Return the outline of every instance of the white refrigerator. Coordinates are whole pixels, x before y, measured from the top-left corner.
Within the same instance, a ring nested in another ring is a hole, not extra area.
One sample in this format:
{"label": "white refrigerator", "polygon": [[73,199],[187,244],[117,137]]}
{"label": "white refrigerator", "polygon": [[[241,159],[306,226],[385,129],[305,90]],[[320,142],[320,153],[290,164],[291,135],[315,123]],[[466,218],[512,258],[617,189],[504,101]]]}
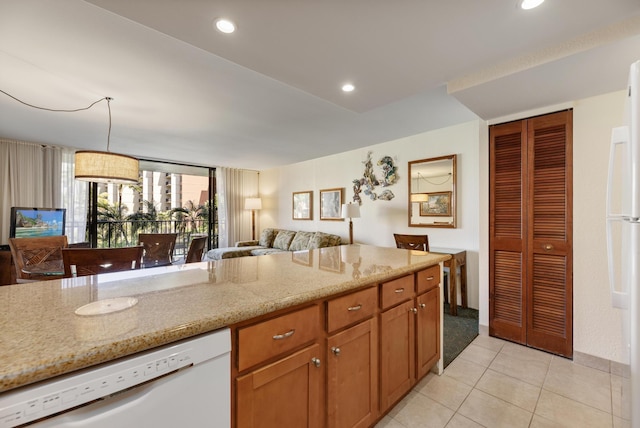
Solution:
{"label": "white refrigerator", "polygon": [[629,382],[623,382],[622,395],[622,407],[630,410],[631,424],[632,428],[640,428],[640,61],[631,64],[625,110],[624,126],[613,128],[609,164],[607,194],[607,247],[609,270],[609,279],[613,306],[621,309],[623,316],[623,344],[628,352],[630,369]]}

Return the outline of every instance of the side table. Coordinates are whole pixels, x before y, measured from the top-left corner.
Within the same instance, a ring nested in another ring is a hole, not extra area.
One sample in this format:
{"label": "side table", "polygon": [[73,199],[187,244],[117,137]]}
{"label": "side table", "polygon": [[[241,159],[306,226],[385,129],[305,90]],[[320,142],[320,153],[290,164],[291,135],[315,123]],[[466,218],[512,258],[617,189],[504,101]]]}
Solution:
{"label": "side table", "polygon": [[442,262],[444,266],[449,268],[449,294],[450,314],[456,316],[457,316],[457,269],[460,268],[461,307],[466,309],[468,304],[467,299],[467,287],[466,264],[466,250],[435,247],[430,247],[429,252],[444,254],[448,254],[452,256],[448,261]]}

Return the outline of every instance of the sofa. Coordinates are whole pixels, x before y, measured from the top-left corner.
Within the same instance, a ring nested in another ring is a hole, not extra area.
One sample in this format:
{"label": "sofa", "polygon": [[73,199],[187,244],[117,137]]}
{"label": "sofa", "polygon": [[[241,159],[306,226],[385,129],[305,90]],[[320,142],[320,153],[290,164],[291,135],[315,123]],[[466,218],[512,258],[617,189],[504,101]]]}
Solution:
{"label": "sofa", "polygon": [[206,253],[204,260],[219,260],[229,258],[264,255],[292,251],[297,251],[341,245],[341,238],[337,235],[320,232],[316,232],[294,231],[270,228],[262,230],[259,240],[249,241],[238,241],[234,247],[218,248],[210,250]]}

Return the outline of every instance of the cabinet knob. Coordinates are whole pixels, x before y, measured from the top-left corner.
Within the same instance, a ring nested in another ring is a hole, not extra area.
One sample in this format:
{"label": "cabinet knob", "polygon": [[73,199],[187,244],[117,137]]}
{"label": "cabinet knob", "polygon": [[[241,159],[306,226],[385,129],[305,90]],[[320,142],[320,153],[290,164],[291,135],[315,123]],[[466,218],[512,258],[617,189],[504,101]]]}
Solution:
{"label": "cabinet knob", "polygon": [[417,314],[418,310],[417,312],[417,308],[412,308],[408,311],[413,313],[416,314]]}
{"label": "cabinet knob", "polygon": [[341,351],[339,347],[333,347],[332,346],[331,351],[334,355],[339,356],[341,352]]}
{"label": "cabinet knob", "polygon": [[545,244],[542,246],[545,251],[550,251],[554,249],[554,246],[551,244]]}
{"label": "cabinet knob", "polygon": [[426,305],[425,303],[421,303],[420,305],[419,303],[419,307],[423,309],[427,306]]}
{"label": "cabinet knob", "polygon": [[321,362],[319,358],[313,357],[311,360],[311,362],[314,366],[319,368],[321,366]]}

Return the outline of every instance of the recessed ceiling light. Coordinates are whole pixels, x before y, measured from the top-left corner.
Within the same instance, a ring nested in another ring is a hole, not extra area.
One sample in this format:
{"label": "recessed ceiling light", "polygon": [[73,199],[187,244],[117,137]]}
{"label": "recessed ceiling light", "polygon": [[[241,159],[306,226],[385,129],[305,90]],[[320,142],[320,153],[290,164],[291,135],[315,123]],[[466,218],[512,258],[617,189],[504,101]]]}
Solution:
{"label": "recessed ceiling light", "polygon": [[354,91],[355,87],[354,85],[350,83],[347,83],[343,85],[341,89],[342,89],[343,92],[350,92]]}
{"label": "recessed ceiling light", "polygon": [[521,0],[519,3],[519,7],[522,9],[527,10],[532,9],[539,6],[540,5],[545,1],[543,0]]}
{"label": "recessed ceiling light", "polygon": [[218,19],[215,21],[215,25],[218,30],[224,33],[229,34],[234,32],[236,28],[235,24],[231,21],[226,19]]}

